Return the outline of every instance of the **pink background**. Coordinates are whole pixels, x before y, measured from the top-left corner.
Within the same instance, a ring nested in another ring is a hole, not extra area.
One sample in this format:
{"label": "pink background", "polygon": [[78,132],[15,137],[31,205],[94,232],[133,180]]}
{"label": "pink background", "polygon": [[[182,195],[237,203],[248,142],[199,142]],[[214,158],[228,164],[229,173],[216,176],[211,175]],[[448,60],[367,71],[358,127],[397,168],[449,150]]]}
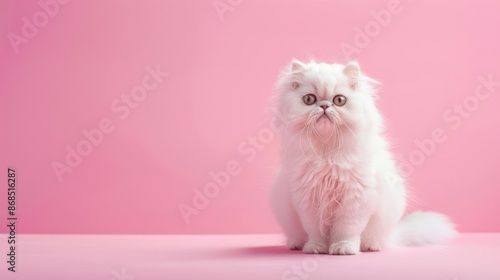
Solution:
{"label": "pink background", "polygon": [[[430,138],[434,129],[443,128],[446,137],[409,176],[410,187],[416,196],[414,208],[439,211],[450,215],[462,231],[499,231],[500,193],[500,135],[498,131],[500,86],[464,118],[447,111],[465,100],[471,101],[481,75],[500,82],[499,1],[401,1],[398,12],[372,36],[365,47],[355,43],[356,28],[375,27],[372,12],[386,9],[391,0],[368,1],[362,5],[345,1],[220,1],[235,5],[220,18],[214,8],[214,1],[75,1],[59,6],[60,10],[16,53],[8,39],[8,32],[22,34],[23,17],[30,19],[42,9],[35,1],[3,1],[0,5],[0,26],[1,162],[0,219],[6,221],[6,166],[16,167],[18,174],[18,202],[19,232],[28,233],[269,233],[279,231],[267,203],[267,194],[277,162],[278,137],[272,136],[258,151],[249,144],[249,139],[269,130],[269,115],[266,111],[274,82],[281,68],[292,58],[346,62],[341,46],[347,44],[359,47],[359,53],[352,55],[366,73],[382,82],[379,105],[387,120],[388,131],[396,153],[408,159],[418,147],[414,141]],[[64,162],[67,145],[74,148],[84,137],[81,130],[96,129],[103,118],[109,118],[116,127],[71,173],[65,173],[61,183],[51,168],[52,161]],[[187,224],[178,210],[180,203],[190,205],[196,190],[213,181],[208,173],[223,171],[231,160],[240,163],[240,172]],[[142,83],[148,65],[170,73],[123,121],[110,109],[113,101]],[[237,148],[256,151],[254,159]],[[453,121],[442,119],[447,112],[455,117]]]}

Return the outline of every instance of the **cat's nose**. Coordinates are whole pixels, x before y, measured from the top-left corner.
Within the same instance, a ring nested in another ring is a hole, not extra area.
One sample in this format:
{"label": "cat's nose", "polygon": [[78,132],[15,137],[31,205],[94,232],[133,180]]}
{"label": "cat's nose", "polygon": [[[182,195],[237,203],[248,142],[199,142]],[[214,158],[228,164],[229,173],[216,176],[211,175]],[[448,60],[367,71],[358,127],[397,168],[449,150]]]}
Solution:
{"label": "cat's nose", "polygon": [[326,105],[322,105],[319,107],[321,107],[325,110],[330,106]]}

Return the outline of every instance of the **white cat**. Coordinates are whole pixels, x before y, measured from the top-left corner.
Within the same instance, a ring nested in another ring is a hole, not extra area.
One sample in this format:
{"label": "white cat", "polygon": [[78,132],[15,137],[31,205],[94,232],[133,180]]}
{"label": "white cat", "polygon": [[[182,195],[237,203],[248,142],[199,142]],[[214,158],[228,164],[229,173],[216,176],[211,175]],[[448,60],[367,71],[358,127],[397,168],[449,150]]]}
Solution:
{"label": "white cat", "polygon": [[363,74],[355,61],[345,65],[310,62],[306,64],[294,59],[283,72],[277,82],[277,101],[279,111],[288,122],[282,137],[281,167],[271,190],[271,206],[288,239],[287,245],[289,249],[301,249],[307,253],[325,253],[343,255],[357,254],[361,251],[378,251],[390,245],[416,246],[441,243],[457,234],[452,224],[445,215],[429,212],[415,212],[402,219],[406,206],[406,192],[403,178],[399,174],[383,134],[383,120],[375,105],[374,81]]}

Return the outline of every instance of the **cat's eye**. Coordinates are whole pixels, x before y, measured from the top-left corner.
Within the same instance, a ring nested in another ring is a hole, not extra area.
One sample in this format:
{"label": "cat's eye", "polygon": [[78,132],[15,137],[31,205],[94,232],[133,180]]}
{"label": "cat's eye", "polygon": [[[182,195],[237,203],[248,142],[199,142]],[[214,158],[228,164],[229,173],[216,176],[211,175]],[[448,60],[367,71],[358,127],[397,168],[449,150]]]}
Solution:
{"label": "cat's eye", "polygon": [[315,103],[316,101],[316,96],[313,94],[308,94],[303,96],[303,102],[307,105],[311,105]]}
{"label": "cat's eye", "polygon": [[342,106],[346,104],[347,98],[345,96],[341,95],[336,95],[333,99],[333,103],[337,106]]}

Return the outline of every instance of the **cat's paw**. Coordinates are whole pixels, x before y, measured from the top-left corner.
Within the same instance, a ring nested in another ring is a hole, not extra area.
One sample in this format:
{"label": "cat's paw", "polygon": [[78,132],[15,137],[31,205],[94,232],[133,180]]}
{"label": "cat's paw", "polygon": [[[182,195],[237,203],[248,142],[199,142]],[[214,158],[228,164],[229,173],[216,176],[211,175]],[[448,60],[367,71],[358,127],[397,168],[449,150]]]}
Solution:
{"label": "cat's paw", "polygon": [[354,255],[359,253],[359,247],[355,246],[352,242],[348,241],[342,241],[340,242],[334,243],[330,245],[329,250],[329,254],[334,255]]}
{"label": "cat's paw", "polygon": [[287,242],[287,246],[289,250],[302,250],[304,246],[305,242],[304,241],[300,241],[295,239],[289,239]]}
{"label": "cat's paw", "polygon": [[328,248],[327,244],[324,243],[319,241],[307,241],[303,248],[303,252],[311,254],[324,254],[328,252]]}
{"label": "cat's paw", "polygon": [[364,252],[376,252],[381,251],[382,248],[381,247],[378,243],[372,242],[362,242],[361,245],[361,251]]}

